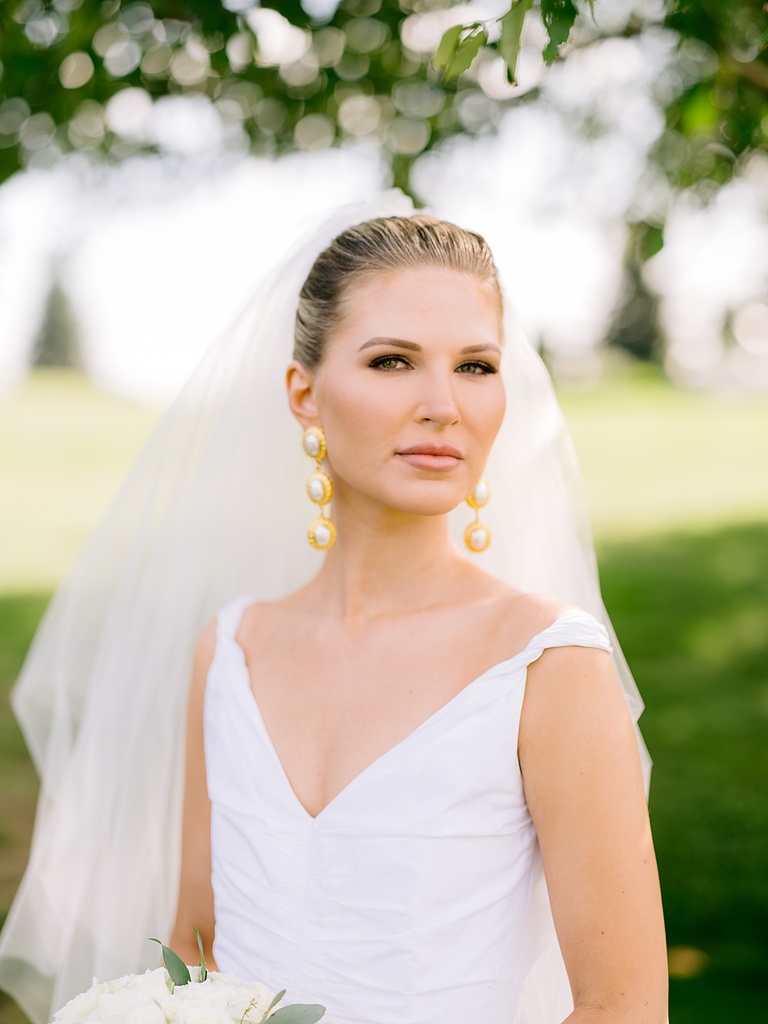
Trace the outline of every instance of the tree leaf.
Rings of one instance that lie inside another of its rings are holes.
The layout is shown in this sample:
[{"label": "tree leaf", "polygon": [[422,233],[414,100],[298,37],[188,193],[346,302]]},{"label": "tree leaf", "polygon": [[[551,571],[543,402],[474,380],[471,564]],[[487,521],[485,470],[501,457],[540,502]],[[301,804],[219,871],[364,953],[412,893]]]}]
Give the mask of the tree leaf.
[{"label": "tree leaf", "polygon": [[487,29],[482,25],[476,24],[472,26],[467,26],[470,30],[468,34],[461,38],[453,58],[445,71],[444,76],[446,80],[457,78],[469,68],[477,55],[481,46],[487,42],[488,34]]},{"label": "tree leaf", "polygon": [[200,957],[200,974],[199,981],[204,982],[208,977],[207,967],[204,955],[203,944],[198,930],[193,924],[193,929],[196,935]]},{"label": "tree leaf", "polygon": [[269,1014],[277,1005],[282,999],[285,995],[286,991],[287,990],[283,989],[275,995],[266,1012],[265,1016]]},{"label": "tree leaf", "polygon": [[456,52],[463,27],[462,25],[455,25],[448,29],[443,35],[438,46],[433,62],[435,67],[445,69],[451,62]]},{"label": "tree leaf", "polygon": [[162,950],[163,962],[172,982],[177,986],[182,986],[191,982],[191,976],[188,967],[178,955],[173,950],[166,946],[158,938],[150,938],[150,941],[154,941],[161,945]]},{"label": "tree leaf", "polygon": [[525,18],[532,5],[532,0],[516,0],[511,8],[501,19],[501,34],[498,45],[499,52],[506,64],[508,80],[511,84],[515,84],[516,66],[520,51],[521,34]]},{"label": "tree leaf", "polygon": [[541,15],[549,40],[543,52],[544,59],[549,65],[559,56],[561,47],[567,42],[577,15],[577,10],[572,0],[541,0]]},{"label": "tree leaf", "polygon": [[318,1004],[296,1004],[277,1009],[268,1019],[271,1024],[314,1024],[324,1016],[326,1008]]}]

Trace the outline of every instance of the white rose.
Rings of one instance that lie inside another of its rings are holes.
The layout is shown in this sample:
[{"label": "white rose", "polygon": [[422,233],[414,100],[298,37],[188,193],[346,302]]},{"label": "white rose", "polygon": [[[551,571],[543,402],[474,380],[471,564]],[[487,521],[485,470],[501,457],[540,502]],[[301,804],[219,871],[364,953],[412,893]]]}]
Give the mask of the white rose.
[{"label": "white rose", "polygon": [[125,1020],[125,1024],[166,1024],[166,1016],[158,1004],[153,1001],[131,1010]]},{"label": "white rose", "polygon": [[142,975],[128,975],[99,985],[95,979],[91,989],[67,1003],[54,1017],[54,1024],[259,1024],[273,999],[273,992],[258,983],[245,984],[232,975],[214,972],[203,982],[199,982],[199,967],[190,967],[192,982],[169,991],[167,973],[164,968],[149,969]]},{"label": "white rose", "polygon": [[113,980],[103,983],[99,986],[99,990],[109,994],[113,994],[126,989],[132,989],[135,981],[138,976],[134,975],[125,975]]},{"label": "white rose", "polygon": [[220,974],[216,973],[209,977],[213,988],[220,997],[226,1001],[233,1019],[238,1022],[247,1014],[247,1020],[254,1021],[260,1021],[274,997],[274,993],[263,985],[259,983],[243,983],[230,974]]},{"label": "white rose", "polygon": [[182,1024],[231,1024],[231,1017],[228,1004],[227,993],[213,983],[213,977],[209,976],[205,982],[188,984],[184,986],[177,986],[174,992],[174,998],[178,1001],[173,1017]]},{"label": "white rose", "polygon": [[157,1000],[157,1001],[167,1021],[170,1021],[175,1019],[178,1009],[178,1000],[166,990],[166,994]]},{"label": "white rose", "polygon": [[138,1006],[142,1005],[143,1001],[142,997],[123,988],[114,992],[107,992],[100,996],[98,1010],[98,1020],[104,1024],[122,1024],[129,1013]]},{"label": "white rose", "polygon": [[54,1016],[54,1024],[77,1024],[89,1020],[91,1016],[98,1007],[98,1002],[101,991],[106,991],[106,985],[96,986],[70,1000],[65,1006],[58,1010]]},{"label": "white rose", "polygon": [[144,975],[139,976],[135,976],[134,987],[142,992],[149,998],[159,1001],[170,993],[167,984],[168,976],[165,968],[157,968],[152,970],[147,970]]},{"label": "white rose", "polygon": [[201,1002],[191,1002],[187,1005],[180,1006],[175,1018],[180,1024],[232,1024],[232,1018],[225,1007],[214,1006]]}]

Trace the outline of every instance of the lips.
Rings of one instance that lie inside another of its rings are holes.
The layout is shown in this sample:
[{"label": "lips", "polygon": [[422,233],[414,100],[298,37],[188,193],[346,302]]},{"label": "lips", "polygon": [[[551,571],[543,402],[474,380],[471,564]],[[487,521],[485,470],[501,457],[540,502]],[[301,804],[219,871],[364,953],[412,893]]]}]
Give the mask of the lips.
[{"label": "lips", "polygon": [[461,452],[453,446],[446,444],[426,443],[422,443],[397,451],[401,455],[418,455],[441,456],[448,456],[458,460],[462,458]]},{"label": "lips", "polygon": [[396,453],[401,459],[418,468],[431,470],[444,471],[453,469],[459,464],[463,457],[460,451],[452,445],[432,443],[421,443],[400,450]]}]

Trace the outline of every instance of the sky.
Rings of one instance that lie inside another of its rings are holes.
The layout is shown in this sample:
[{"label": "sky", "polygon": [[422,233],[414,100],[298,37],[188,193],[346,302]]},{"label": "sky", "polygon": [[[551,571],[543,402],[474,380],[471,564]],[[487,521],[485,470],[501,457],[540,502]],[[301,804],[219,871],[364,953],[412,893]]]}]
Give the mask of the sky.
[{"label": "sky", "polygon": [[[413,183],[435,213],[486,234],[500,265],[507,293],[533,343],[545,345],[555,364],[588,381],[600,373],[600,345],[622,292],[622,255],[627,241],[626,218],[654,215],[654,206],[669,205],[664,249],[646,265],[646,282],[660,297],[660,319],[667,338],[667,371],[679,383],[768,388],[768,158],[754,156],[738,179],[706,206],[694,195],[671,198],[663,181],[648,172],[645,155],[665,126],[651,93],[673,58],[670,37],[652,31],[634,39],[611,39],[572,54],[542,77],[541,64],[528,55],[520,69],[521,91],[542,85],[541,99],[506,112],[493,136],[455,140],[417,162]],[[127,132],[149,130],[164,143],[166,157],[135,158],[110,169],[91,165],[81,156],[19,174],[0,187],[0,394],[23,379],[55,267],[79,321],[88,372],[104,388],[139,399],[164,400],[176,392],[204,352],[247,301],[259,277],[298,234],[305,219],[348,201],[373,198],[387,178],[376,146],[364,138],[346,150],[298,153],[272,161],[227,151],[226,140],[207,105],[181,99],[152,108],[138,90],[124,90],[109,116]],[[601,132],[587,140],[574,127],[585,113],[600,120]],[[506,89],[499,69],[489,69],[488,93]]]}]

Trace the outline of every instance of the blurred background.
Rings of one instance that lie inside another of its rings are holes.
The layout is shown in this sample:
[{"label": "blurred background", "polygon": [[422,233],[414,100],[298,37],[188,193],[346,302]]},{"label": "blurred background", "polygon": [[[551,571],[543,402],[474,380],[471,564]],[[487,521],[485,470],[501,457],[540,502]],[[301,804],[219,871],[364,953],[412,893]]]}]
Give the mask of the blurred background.
[{"label": "blurred background", "polygon": [[[605,600],[648,707],[641,723],[655,763],[650,802],[668,920],[672,1024],[764,1019],[768,1005],[768,362],[768,8],[762,0],[552,0],[458,4],[436,0],[310,0],[256,4],[251,0],[83,1],[7,0],[0,5],[0,846],[0,913],[6,913],[24,867],[34,814],[36,779],[9,708],[8,694],[47,601],[167,403],[270,266],[296,237],[306,217],[396,183],[437,213],[487,235],[523,325],[553,372],[581,461],[596,536]],[[0,995],[0,1024],[21,1024],[21,1013]]]}]

